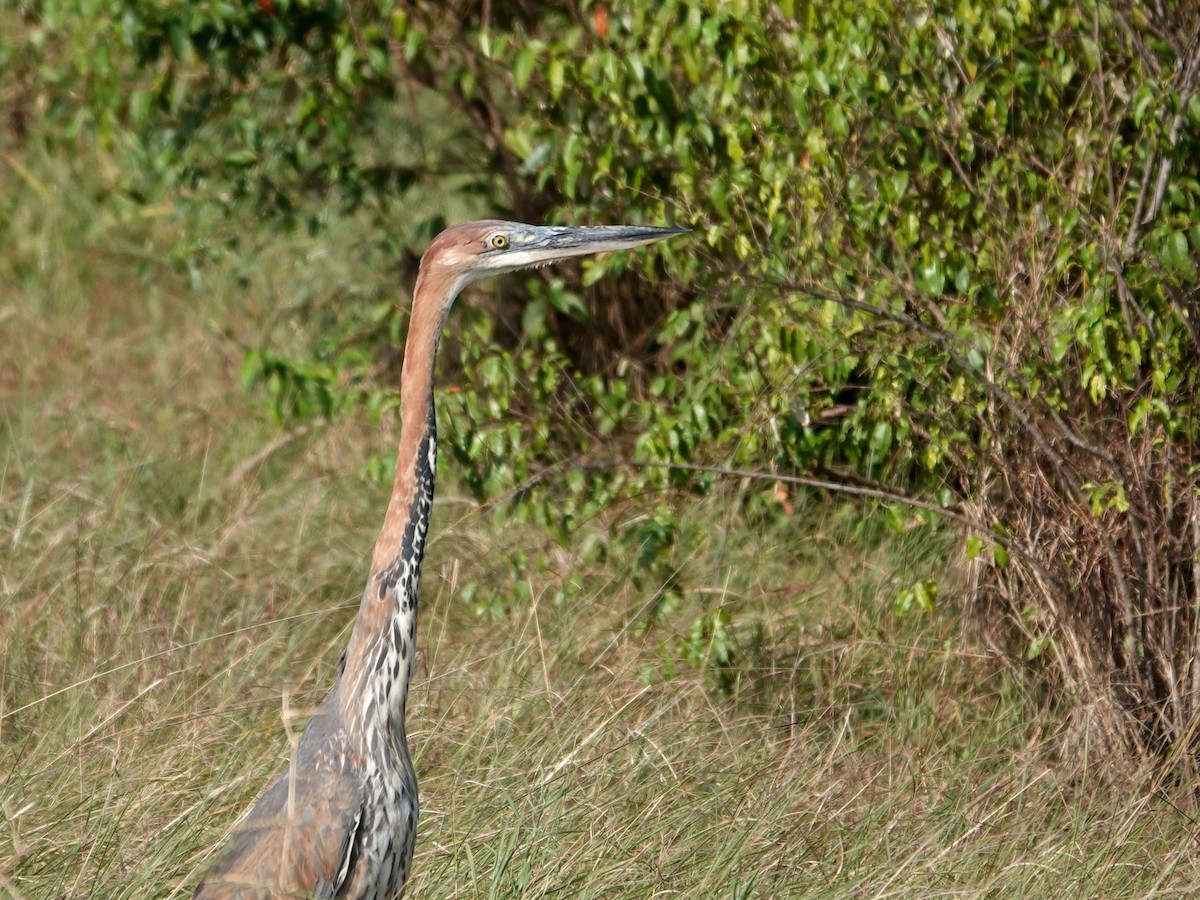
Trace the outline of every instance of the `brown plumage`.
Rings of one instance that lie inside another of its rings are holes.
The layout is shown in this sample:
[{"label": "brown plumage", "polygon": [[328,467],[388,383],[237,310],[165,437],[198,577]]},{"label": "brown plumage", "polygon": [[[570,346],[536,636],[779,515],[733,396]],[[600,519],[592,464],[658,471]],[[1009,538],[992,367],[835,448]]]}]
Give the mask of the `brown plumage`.
[{"label": "brown plumage", "polygon": [[196,889],[197,898],[396,898],[402,895],[411,865],[418,815],[417,781],[405,738],[405,704],[414,655],[419,581],[433,498],[436,461],[436,420],[433,391],[433,373],[440,336],[454,298],[467,284],[484,277],[591,253],[636,247],[685,230],[628,225],[579,228],[544,227],[485,220],[448,228],[431,242],[422,259],[413,296],[413,308],[403,365],[399,449],[391,498],[373,554],[370,573],[338,680],[305,728],[288,769],[275,781],[236,829],[225,852]]}]

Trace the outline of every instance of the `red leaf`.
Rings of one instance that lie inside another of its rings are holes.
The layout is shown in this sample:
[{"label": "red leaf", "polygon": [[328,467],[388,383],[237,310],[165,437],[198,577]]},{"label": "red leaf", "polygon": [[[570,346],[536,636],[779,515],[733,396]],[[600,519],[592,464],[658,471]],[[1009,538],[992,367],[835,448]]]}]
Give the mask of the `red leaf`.
[{"label": "red leaf", "polygon": [[606,37],[608,30],[608,20],[607,9],[604,4],[597,4],[594,9],[593,16],[595,26],[598,36],[602,39]]}]

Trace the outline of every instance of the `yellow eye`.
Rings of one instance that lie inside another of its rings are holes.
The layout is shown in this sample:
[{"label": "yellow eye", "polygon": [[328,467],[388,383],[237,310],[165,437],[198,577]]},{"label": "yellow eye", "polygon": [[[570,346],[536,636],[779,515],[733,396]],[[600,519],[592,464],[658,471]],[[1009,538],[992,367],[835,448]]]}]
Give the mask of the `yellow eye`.
[{"label": "yellow eye", "polygon": [[505,247],[509,244],[509,240],[507,236],[501,233],[497,233],[492,235],[488,238],[488,242],[491,247],[497,249],[501,249]]}]

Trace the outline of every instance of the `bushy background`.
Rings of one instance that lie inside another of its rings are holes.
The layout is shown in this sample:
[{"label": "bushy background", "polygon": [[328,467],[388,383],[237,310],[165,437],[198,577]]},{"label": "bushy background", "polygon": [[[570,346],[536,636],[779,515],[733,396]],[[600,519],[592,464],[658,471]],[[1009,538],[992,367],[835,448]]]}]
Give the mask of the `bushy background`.
[{"label": "bushy background", "polygon": [[[261,288],[261,255],[279,234],[317,235],[334,220],[358,222],[351,283],[318,279],[286,300],[287,327],[244,347],[243,374],[292,438],[361,406],[381,415],[394,406],[409,287],[424,243],[446,223],[479,214],[558,223],[648,222],[687,225],[694,233],[638,255],[615,255],[488,286],[459,305],[442,368],[443,447],[478,499],[499,500],[496,516],[542,528],[548,543],[509,556],[509,593],[463,584],[462,594],[499,619],[522,600],[523,573],[553,565],[557,545],[569,544],[593,562],[624,548],[638,554],[633,577],[656,589],[654,616],[671,616],[689,584],[676,554],[682,502],[715,493],[752,522],[785,519],[817,480],[882,505],[891,529],[952,528],[971,580],[967,601],[985,643],[1029,674],[1070,722],[1062,748],[1193,765],[1200,686],[1200,496],[1199,492],[1200,14],[1194,4],[1025,0],[997,3],[785,2],[288,2],[131,3],[124,0],[60,0],[10,7],[0,18],[13,37],[0,43],[5,161],[31,189],[46,188],[22,160],[56,158],[118,216],[163,216],[172,236],[142,271],[176,270],[200,293],[219,264]],[[727,690],[741,677],[728,612],[711,608],[688,626],[693,657]],[[935,566],[888,602],[901,612],[933,608],[943,574]],[[25,226],[17,201],[0,199],[0,240]],[[555,601],[567,606],[592,588],[564,577]],[[368,471],[385,480],[391,463],[383,447]]]}]

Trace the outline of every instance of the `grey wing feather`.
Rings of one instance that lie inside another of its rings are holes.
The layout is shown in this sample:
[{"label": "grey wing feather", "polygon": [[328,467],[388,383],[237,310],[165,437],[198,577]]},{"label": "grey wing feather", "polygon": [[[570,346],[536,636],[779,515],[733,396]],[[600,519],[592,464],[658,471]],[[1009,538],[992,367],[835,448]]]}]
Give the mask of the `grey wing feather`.
[{"label": "grey wing feather", "polygon": [[362,822],[362,809],[360,805],[355,816],[353,823],[345,832],[341,849],[336,882],[332,887],[336,893],[346,882],[354,860],[356,844],[358,837],[358,832]]},{"label": "grey wing feather", "polygon": [[349,875],[354,853],[354,837],[361,819],[363,803],[361,778],[347,766],[341,731],[320,712],[309,724],[299,744],[293,763],[271,786],[235,831],[228,849],[198,887],[196,898],[249,898],[274,896],[335,897]]}]

